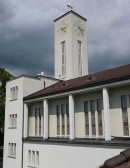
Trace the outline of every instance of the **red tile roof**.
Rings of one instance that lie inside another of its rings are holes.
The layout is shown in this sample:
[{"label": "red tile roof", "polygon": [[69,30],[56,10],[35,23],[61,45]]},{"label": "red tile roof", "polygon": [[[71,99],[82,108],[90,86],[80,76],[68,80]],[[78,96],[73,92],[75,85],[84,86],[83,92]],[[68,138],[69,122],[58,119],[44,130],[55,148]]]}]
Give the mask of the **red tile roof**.
[{"label": "red tile roof", "polygon": [[48,87],[30,95],[24,98],[24,100],[27,100],[42,97],[59,93],[61,93],[73,90],[79,89],[86,88],[94,86],[96,86],[104,84],[111,83],[128,79],[130,79],[130,64],[110,69],[95,73],[80,77],[65,81],[62,81]]},{"label": "red tile roof", "polygon": [[105,161],[103,165],[98,168],[130,168],[130,149],[126,149],[128,150],[123,151],[118,155],[111,158]]}]

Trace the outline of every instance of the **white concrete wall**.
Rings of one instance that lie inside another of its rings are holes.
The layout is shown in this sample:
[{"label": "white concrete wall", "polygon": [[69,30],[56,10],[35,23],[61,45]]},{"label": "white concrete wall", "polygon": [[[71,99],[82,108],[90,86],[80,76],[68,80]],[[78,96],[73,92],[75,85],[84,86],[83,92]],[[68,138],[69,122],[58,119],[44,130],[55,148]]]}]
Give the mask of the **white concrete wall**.
[{"label": "white concrete wall", "polygon": [[[55,22],[55,76],[56,78],[61,79],[60,76],[62,76],[62,53],[61,42],[65,41],[66,49],[66,76],[65,80],[75,78],[79,76],[78,71],[78,45],[78,41],[81,41],[82,43],[82,55],[83,71],[83,75],[87,75],[88,73],[88,60],[87,55],[86,36],[86,22],[79,17],[71,13],[61,18]],[[84,28],[84,37],[81,33],[79,29],[79,25],[81,24]],[[66,32],[65,32],[60,29],[65,27],[67,27],[66,30]]]},{"label": "white concrete wall", "polygon": [[[25,77],[21,77],[16,79],[9,81],[11,82],[7,82],[6,89],[6,100],[5,119],[5,125],[4,144],[4,153],[3,168],[9,168],[11,164],[12,167],[20,168],[21,167],[22,155],[22,133],[23,115],[23,97],[28,95],[43,88],[43,84],[41,80]],[[8,157],[8,143],[16,143],[16,158],[12,158]],[[12,114],[17,114],[17,128],[9,128],[9,115]],[[18,86],[18,99],[16,100],[11,100],[10,88],[14,87],[17,86]]]},{"label": "white concrete wall", "polygon": [[124,150],[123,148],[105,147],[99,147],[93,146],[93,147],[78,145],[68,145],[42,144],[24,143],[23,156],[23,168],[27,168],[28,166],[28,150],[40,151],[39,152],[39,168],[61,168],[59,167],[66,168],[95,168],[102,164],[107,159],[119,154],[120,152]]},{"label": "white concrete wall", "polygon": [[45,88],[50,86],[54,84],[59,82],[60,80],[53,78],[45,76],[39,75],[38,77],[42,82],[44,87],[44,81],[45,83]]}]

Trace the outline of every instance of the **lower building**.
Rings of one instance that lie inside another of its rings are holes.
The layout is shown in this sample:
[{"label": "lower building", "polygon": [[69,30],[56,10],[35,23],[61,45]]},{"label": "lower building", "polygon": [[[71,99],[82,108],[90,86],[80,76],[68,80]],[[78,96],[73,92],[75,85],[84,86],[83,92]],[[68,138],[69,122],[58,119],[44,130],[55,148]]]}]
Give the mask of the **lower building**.
[{"label": "lower building", "polygon": [[[126,65],[124,66],[115,68],[73,79],[65,81],[60,81],[50,86],[27,96],[23,96],[24,98],[17,99],[12,101],[7,99],[6,116],[5,139],[4,164],[4,168],[8,168],[10,164],[14,167],[20,168],[35,167],[58,168],[56,167],[70,168],[74,167],[91,168],[97,167],[103,163],[106,159],[116,155],[120,152],[130,147],[130,65]],[[23,87],[23,92],[29,89],[27,84],[25,82],[24,88],[21,84],[18,88],[17,95],[20,90]],[[15,105],[14,111],[10,107],[19,102],[21,100],[21,109],[18,103],[17,109]],[[7,85],[7,91],[14,82],[14,80]],[[21,77],[15,80],[15,84],[19,82],[24,77]],[[35,81],[37,79],[30,79]],[[15,134],[16,138],[13,138]]]}]

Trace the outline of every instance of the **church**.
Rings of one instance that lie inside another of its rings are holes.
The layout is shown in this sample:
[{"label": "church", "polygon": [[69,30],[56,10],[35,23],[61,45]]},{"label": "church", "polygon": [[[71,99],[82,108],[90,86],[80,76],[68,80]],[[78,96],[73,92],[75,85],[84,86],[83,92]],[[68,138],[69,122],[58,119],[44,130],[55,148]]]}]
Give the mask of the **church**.
[{"label": "church", "polygon": [[43,74],[44,73],[39,74],[35,77],[24,75],[15,78],[8,82],[6,86],[6,100],[5,123],[4,146],[4,153],[3,168],[58,168],[98,168],[106,159],[111,157],[130,147],[130,64],[90,74],[88,72],[88,62],[86,36],[86,19],[71,9],[68,12],[54,20],[55,42],[55,77],[50,77]]}]

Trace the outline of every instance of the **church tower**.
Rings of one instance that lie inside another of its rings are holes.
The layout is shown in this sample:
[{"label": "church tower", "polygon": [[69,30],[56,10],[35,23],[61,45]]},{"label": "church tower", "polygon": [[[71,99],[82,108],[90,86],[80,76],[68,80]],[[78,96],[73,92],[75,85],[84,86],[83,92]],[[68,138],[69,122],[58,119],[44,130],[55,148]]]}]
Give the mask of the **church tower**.
[{"label": "church tower", "polygon": [[87,54],[86,35],[86,19],[78,14],[72,10],[69,11],[61,16],[55,20],[54,19],[55,27],[55,78],[60,79],[66,80],[75,78],[89,74],[88,73],[88,61]]}]

